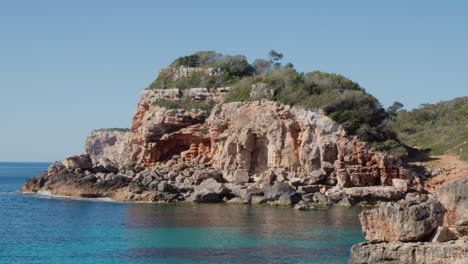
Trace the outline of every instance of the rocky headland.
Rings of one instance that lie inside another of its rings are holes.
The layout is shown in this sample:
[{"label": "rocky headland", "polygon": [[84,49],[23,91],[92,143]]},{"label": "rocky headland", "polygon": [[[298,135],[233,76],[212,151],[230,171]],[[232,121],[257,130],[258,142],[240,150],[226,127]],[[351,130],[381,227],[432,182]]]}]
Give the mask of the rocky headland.
[{"label": "rocky headland", "polygon": [[394,157],[378,151],[353,136],[348,136],[340,125],[323,114],[266,100],[218,104],[210,113],[201,109],[169,109],[154,103],[162,99],[175,101],[189,99],[199,102],[213,101],[220,103],[229,88],[208,89],[203,87],[183,90],[176,89],[143,90],[133,118],[130,131],[110,130],[104,129],[93,131],[85,141],[85,154],[73,156],[52,164],[48,171],[28,181],[22,189],[23,192],[49,191],[53,194],[83,197],[109,197],[116,200],[135,201],[175,201],[259,203],[298,204],[297,208],[303,209],[329,205],[337,203],[345,205],[374,204],[402,199],[407,192],[422,191],[421,181],[416,173],[404,168],[402,161]]},{"label": "rocky headland", "polygon": [[[310,110],[265,99],[278,92],[265,83],[255,83],[249,89],[251,100],[240,102],[228,102],[224,99],[231,91],[230,87],[180,89],[168,87],[144,90],[141,94],[129,130],[101,129],[93,131],[86,139],[84,153],[66,158],[62,161],[53,163],[45,172],[27,181],[21,192],[48,191],[55,195],[79,197],[107,197],[119,201],[188,202],[221,202],[245,204],[258,203],[290,206],[299,210],[309,210],[331,206],[380,205],[375,208],[363,211],[360,216],[366,242],[352,247],[350,263],[467,263],[468,245],[466,241],[468,234],[468,179],[448,182],[441,186],[437,193],[428,192],[424,187],[425,175],[407,166],[401,159],[376,149],[345,130],[341,124],[329,118],[322,109]],[[223,76],[220,68],[168,67],[159,72],[169,81],[187,78],[194,74],[203,74],[211,78]]]}]

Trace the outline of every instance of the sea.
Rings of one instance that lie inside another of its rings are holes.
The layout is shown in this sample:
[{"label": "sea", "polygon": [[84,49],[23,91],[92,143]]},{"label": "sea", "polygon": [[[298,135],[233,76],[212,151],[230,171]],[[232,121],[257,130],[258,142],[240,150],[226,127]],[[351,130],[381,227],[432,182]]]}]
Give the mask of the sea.
[{"label": "sea", "polygon": [[49,163],[18,163],[0,162],[0,263],[146,263],[313,263],[347,263],[352,244],[364,241],[358,218],[361,208],[334,207],[326,210],[298,211],[286,206],[176,203],[166,204],[126,202],[117,202],[106,199],[76,199],[64,197],[55,197],[46,192],[38,194],[24,194],[18,192],[27,179],[37,175],[48,168]]}]

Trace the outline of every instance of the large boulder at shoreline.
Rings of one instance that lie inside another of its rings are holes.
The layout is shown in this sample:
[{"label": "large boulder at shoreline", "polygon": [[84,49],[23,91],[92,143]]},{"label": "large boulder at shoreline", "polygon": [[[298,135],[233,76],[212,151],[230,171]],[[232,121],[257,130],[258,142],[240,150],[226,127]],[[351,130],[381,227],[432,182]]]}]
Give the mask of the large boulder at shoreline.
[{"label": "large boulder at shoreline", "polygon": [[356,244],[351,248],[351,255],[348,263],[351,264],[407,264],[444,264],[448,263],[453,264],[466,264],[468,257],[468,243],[467,244],[460,240],[456,241],[453,241],[441,243],[435,243],[427,242],[423,243],[419,242],[415,243],[406,243],[398,242],[371,244],[367,242]]},{"label": "large boulder at shoreline", "polygon": [[437,195],[438,199],[443,205],[447,210],[447,212],[444,217],[444,226],[448,227],[453,226],[458,222],[464,221],[468,221],[468,178],[466,179],[456,180],[445,183],[441,185],[438,191]]},{"label": "large boulder at shoreline", "polygon": [[417,204],[409,203],[404,201],[388,206],[363,211],[360,215],[360,219],[364,236],[370,242],[388,242],[399,241],[403,242],[416,241],[423,241],[429,237],[437,228],[441,224],[445,210],[443,206],[437,201],[430,200]]}]

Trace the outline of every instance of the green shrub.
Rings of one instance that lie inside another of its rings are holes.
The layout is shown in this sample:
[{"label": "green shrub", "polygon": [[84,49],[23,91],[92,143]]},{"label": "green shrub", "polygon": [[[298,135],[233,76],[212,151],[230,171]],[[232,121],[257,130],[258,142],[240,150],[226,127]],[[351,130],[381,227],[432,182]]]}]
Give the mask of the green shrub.
[{"label": "green shrub", "polygon": [[394,128],[402,142],[408,145],[430,150],[430,153],[439,155],[447,152],[460,154],[465,160],[468,152],[468,97],[463,97],[435,104],[425,104],[418,108],[411,111],[400,110],[394,122]]},{"label": "green shrub", "polygon": [[[397,137],[392,127],[395,117],[395,113],[402,106],[396,105],[387,112],[375,97],[367,93],[360,85],[341,75],[316,71],[305,74],[297,71],[291,63],[283,67],[280,62],[284,55],[272,50],[269,55],[270,60],[260,59],[256,60],[253,65],[249,64],[245,56],[239,55],[232,56],[220,54],[213,51],[203,51],[176,59],[169,67],[205,67],[221,68],[221,74],[216,76],[208,76],[202,72],[197,72],[189,76],[170,81],[162,72],[158,77],[149,87],[149,89],[174,88],[183,89],[197,87],[213,88],[230,85],[231,89],[226,97],[224,103],[233,102],[242,102],[263,99],[277,101],[285,104],[298,106],[313,110],[322,109],[331,118],[341,124],[348,134],[358,136],[361,140],[371,143],[380,149],[404,155],[404,149]],[[166,101],[162,100],[154,103],[167,108],[173,108],[190,109],[203,107],[207,109],[215,105],[200,106],[198,102],[174,101]],[[273,91],[273,95],[269,92],[262,93],[254,98],[250,97],[252,85],[262,83],[268,91]],[[416,119],[430,120],[434,117],[431,113],[422,111]],[[402,131],[411,131],[411,126],[403,126]]]},{"label": "green shrub", "polygon": [[152,103],[152,105],[157,106],[163,107],[169,109],[182,109],[188,111],[195,109],[200,109],[209,112],[214,108],[215,102],[212,100],[210,100],[202,102],[198,102],[193,100],[189,98],[185,98],[181,100],[159,100]]},{"label": "green shrub", "polygon": [[96,129],[92,131],[111,131],[124,132],[128,132],[132,131],[128,128],[99,128],[101,129]]}]

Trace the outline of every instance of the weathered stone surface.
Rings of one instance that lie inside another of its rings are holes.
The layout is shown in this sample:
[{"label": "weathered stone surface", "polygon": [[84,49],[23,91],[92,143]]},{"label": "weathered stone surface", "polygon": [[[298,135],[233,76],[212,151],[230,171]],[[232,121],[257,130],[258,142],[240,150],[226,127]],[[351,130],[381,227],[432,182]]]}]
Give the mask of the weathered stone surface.
[{"label": "weathered stone surface", "polygon": [[82,155],[77,155],[66,158],[62,161],[62,163],[68,171],[73,171],[77,169],[88,170],[92,168],[92,162],[89,154],[84,154]]},{"label": "weathered stone surface", "polygon": [[118,167],[123,164],[129,159],[128,146],[130,138],[131,133],[129,132],[106,129],[101,129],[92,131],[85,141],[84,148],[85,153],[90,155],[93,161],[97,165],[102,165],[105,167],[111,166]]},{"label": "weathered stone surface", "polygon": [[448,263],[453,264],[466,264],[468,257],[468,243],[459,240],[442,243],[432,243],[428,242],[424,243],[403,243],[399,242],[372,244],[366,243],[355,244],[351,249],[351,255],[348,263],[351,264],[421,264],[444,264]]},{"label": "weathered stone surface", "polygon": [[226,188],[223,184],[219,183],[214,179],[210,178],[205,180],[200,184],[201,185],[195,186],[195,190],[193,194],[192,195],[192,201],[197,202],[216,202],[221,201],[222,198],[229,193],[229,189]]},{"label": "weathered stone surface", "polygon": [[468,241],[468,219],[466,220],[460,220],[456,223],[454,228],[457,234],[461,237],[466,241]]},{"label": "weathered stone surface", "polygon": [[431,200],[418,204],[406,205],[402,202],[392,205],[363,211],[360,215],[360,219],[364,236],[369,242],[383,242],[400,241],[404,242],[413,241],[422,241],[426,239],[435,231],[442,220],[445,210],[441,204],[436,201]]},{"label": "weathered stone surface", "polygon": [[222,174],[218,171],[214,169],[205,169],[201,170],[195,170],[192,176],[194,179],[196,184],[200,184],[203,181],[210,178],[217,180],[221,180],[222,176]]},{"label": "weathered stone surface", "polygon": [[[269,101],[234,103],[224,104],[220,107],[215,108],[206,122],[211,140],[212,165],[220,170],[228,181],[236,180],[236,172],[240,171],[252,175],[271,170],[278,175],[277,180],[281,181],[279,174],[281,169],[290,168],[292,173],[304,179],[311,185],[326,180],[327,174],[338,170],[338,182],[343,186],[354,186],[391,185],[391,179],[403,177],[401,164],[399,160],[372,149],[366,144],[356,139],[347,138],[343,129],[335,122],[329,118],[318,113]],[[341,174],[347,175],[345,180],[341,179]]]},{"label": "weathered stone surface", "polygon": [[442,184],[439,189],[437,195],[439,200],[447,210],[447,212],[444,217],[444,226],[448,227],[452,226],[457,222],[463,220],[468,220],[468,178],[464,179],[452,181]]},{"label": "weathered stone surface", "polygon": [[393,180],[392,178],[392,186],[396,189],[403,192],[407,192],[408,190],[408,183],[403,179],[394,178]]},{"label": "weathered stone surface", "polygon": [[370,187],[358,187],[344,188],[344,191],[347,196],[357,198],[375,198],[389,200],[397,200],[401,199],[405,197],[404,193],[389,186],[372,186]]},{"label": "weathered stone surface", "polygon": [[294,188],[292,188],[289,184],[283,183],[275,183],[272,187],[268,186],[263,189],[264,193],[265,199],[272,201],[277,200],[283,195],[287,195],[292,196],[295,192]]},{"label": "weathered stone surface", "polygon": [[438,227],[436,231],[432,237],[430,241],[433,242],[446,242],[448,241],[457,239],[457,237],[450,229],[442,227]]},{"label": "weathered stone surface", "polygon": [[257,204],[264,203],[268,200],[263,196],[254,195],[256,196],[252,196],[250,202],[253,204]]}]

